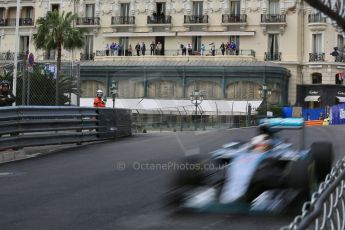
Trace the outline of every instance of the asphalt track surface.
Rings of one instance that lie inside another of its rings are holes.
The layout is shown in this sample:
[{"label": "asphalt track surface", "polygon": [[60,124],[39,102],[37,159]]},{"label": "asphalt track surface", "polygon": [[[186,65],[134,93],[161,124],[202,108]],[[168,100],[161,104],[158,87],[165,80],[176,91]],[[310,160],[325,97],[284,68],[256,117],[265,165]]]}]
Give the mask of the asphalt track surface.
[{"label": "asphalt track surface", "polygon": [[[278,229],[292,221],[293,216],[263,216],[195,214],[185,215],[176,215],[164,206],[162,200],[167,190],[173,171],[162,168],[148,169],[146,163],[152,163],[156,165],[176,162],[184,156],[197,153],[205,154],[232,140],[247,140],[256,134],[254,128],[242,129],[222,130],[203,132],[163,133],[155,133],[141,134],[111,142],[84,146],[37,158],[8,164],[0,165],[0,230],[48,230],[52,229],[61,230],[115,229],[124,230],[209,229]],[[313,141],[328,140],[332,142],[335,150],[335,160],[342,159],[344,155],[345,143],[344,139],[345,131],[344,126],[330,126],[306,128],[306,146],[310,145]],[[301,136],[294,131],[288,131],[282,134],[294,143],[301,140]]]}]

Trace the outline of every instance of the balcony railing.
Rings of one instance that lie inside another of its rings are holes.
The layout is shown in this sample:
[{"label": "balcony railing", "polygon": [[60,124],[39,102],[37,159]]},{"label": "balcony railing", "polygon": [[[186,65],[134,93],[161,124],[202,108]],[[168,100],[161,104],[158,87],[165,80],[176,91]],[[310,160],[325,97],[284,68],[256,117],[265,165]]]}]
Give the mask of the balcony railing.
[{"label": "balcony railing", "polygon": [[325,60],[325,53],[309,53],[309,62],[324,62]]},{"label": "balcony railing", "polygon": [[246,23],[247,21],[247,15],[245,14],[229,14],[227,15],[222,15],[222,23]]},{"label": "balcony railing", "polygon": [[78,17],[76,21],[76,25],[100,25],[100,18],[98,17]]},{"label": "balcony railing", "polygon": [[135,24],[135,17],[133,16],[115,16],[117,17],[112,17],[111,20],[111,24],[114,25],[131,25]]},{"label": "balcony railing", "polygon": [[22,26],[32,26],[33,24],[33,19],[31,18],[20,18],[19,21],[19,25]]},{"label": "balcony railing", "polygon": [[345,51],[341,50],[338,50],[338,56],[335,57],[335,62],[345,62]]},{"label": "balcony railing", "polygon": [[91,53],[87,54],[88,53],[84,54],[86,53],[80,53],[80,60],[94,60],[95,53]]},{"label": "balcony railing", "polygon": [[281,54],[282,56],[281,52],[265,52],[265,61],[281,61]]},{"label": "balcony railing", "polygon": [[[173,49],[175,50],[164,49],[164,52],[162,52],[159,55],[156,51],[151,55],[150,50],[146,50],[145,56],[155,56],[158,58],[162,56],[182,56],[183,54],[182,49]],[[238,50],[227,50],[224,52],[224,56],[238,56],[255,57],[256,54],[254,50],[244,50],[240,49]],[[96,56],[137,56],[137,52],[133,50],[132,53],[128,53],[127,47],[124,55],[123,53],[115,55],[110,52],[107,53],[106,50],[97,50],[95,53]],[[186,50],[186,56],[202,56],[201,52],[194,50],[190,55]],[[215,55],[218,56],[223,55],[221,50],[220,49],[216,49],[215,51]],[[212,54],[211,50],[209,49],[205,51],[204,56],[211,56]],[[139,55],[142,56],[142,52],[140,51]],[[82,60],[86,60],[85,58]]]},{"label": "balcony railing", "polygon": [[171,24],[171,16],[157,15],[153,15],[151,16],[147,16],[147,24]]},{"label": "balcony railing", "polygon": [[[11,52],[10,51],[6,52],[1,52],[0,55],[0,61],[9,61],[14,60],[15,52]],[[23,59],[25,54],[24,52],[20,52],[19,54],[18,52],[18,59],[21,60]]]},{"label": "balcony railing", "polygon": [[322,17],[322,15],[320,14],[311,14],[309,15],[308,16],[308,22],[311,23],[326,23],[326,17]]},{"label": "balcony railing", "polygon": [[[0,26],[15,26],[16,24],[16,20],[15,18],[11,18],[5,19],[1,18],[3,19],[0,19]],[[33,26],[34,23],[32,18],[20,18],[19,21],[19,25],[22,26]]]},{"label": "balcony railing", "polygon": [[208,23],[208,15],[184,15],[184,23],[191,24]]},{"label": "balcony railing", "polygon": [[261,22],[264,23],[285,23],[286,21],[286,15],[276,14],[261,14]]}]

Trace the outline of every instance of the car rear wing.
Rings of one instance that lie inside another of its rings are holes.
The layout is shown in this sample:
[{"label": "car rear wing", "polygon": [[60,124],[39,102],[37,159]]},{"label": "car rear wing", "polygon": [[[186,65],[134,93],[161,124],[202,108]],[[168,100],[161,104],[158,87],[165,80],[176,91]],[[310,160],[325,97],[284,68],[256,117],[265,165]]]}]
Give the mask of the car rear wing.
[{"label": "car rear wing", "polygon": [[304,149],[305,145],[305,136],[304,123],[304,119],[302,118],[267,118],[260,120],[260,125],[267,125],[271,128],[270,129],[278,131],[280,130],[291,129],[300,129],[302,130],[301,134],[301,138],[300,149]]}]

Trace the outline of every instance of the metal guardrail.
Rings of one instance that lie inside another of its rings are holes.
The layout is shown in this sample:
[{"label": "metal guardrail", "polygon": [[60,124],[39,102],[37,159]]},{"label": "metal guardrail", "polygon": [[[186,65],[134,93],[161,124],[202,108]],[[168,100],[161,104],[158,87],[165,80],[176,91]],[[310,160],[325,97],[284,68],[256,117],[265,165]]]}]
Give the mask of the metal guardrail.
[{"label": "metal guardrail", "polygon": [[301,214],[294,218],[293,222],[289,225],[281,228],[280,230],[292,230],[315,229],[345,229],[345,192],[344,194],[345,186],[345,158],[342,160],[337,162],[335,166],[331,171],[326,177],[325,181],[321,183],[318,189],[312,196],[311,201],[304,203]]},{"label": "metal guardrail", "polygon": [[20,106],[16,107],[4,107],[0,108],[0,150],[6,149],[59,144],[78,143],[110,139],[131,135],[131,111],[122,109],[94,108],[72,107],[28,106]]}]

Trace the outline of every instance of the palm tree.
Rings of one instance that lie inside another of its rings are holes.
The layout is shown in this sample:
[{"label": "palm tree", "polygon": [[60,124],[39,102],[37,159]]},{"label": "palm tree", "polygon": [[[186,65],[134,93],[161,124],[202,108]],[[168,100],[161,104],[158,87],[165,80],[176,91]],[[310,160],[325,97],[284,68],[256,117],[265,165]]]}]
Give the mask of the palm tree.
[{"label": "palm tree", "polygon": [[82,29],[73,27],[73,21],[79,16],[70,12],[60,14],[56,10],[52,12],[48,12],[45,18],[39,18],[36,23],[37,27],[37,33],[33,35],[34,42],[37,49],[52,50],[57,49],[57,66],[56,79],[56,105],[59,105],[59,86],[58,86],[60,74],[61,66],[61,57],[62,47],[68,50],[75,48],[81,48],[84,42],[83,31]]}]

